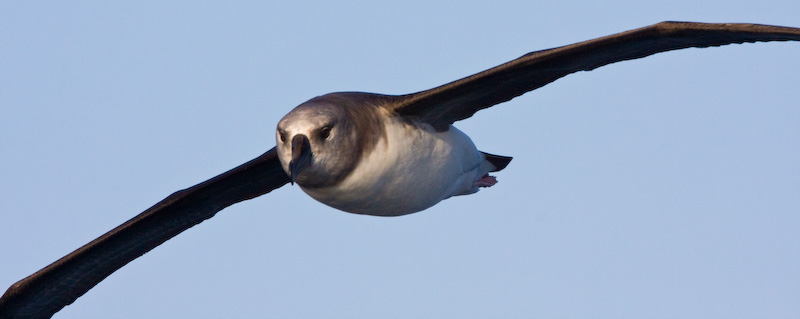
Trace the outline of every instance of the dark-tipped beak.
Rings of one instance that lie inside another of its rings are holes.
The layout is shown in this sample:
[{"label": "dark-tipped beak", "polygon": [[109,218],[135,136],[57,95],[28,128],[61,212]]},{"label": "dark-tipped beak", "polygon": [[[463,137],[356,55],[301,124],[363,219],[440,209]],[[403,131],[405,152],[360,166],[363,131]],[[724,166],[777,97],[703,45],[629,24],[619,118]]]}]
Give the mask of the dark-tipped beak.
[{"label": "dark-tipped beak", "polygon": [[292,154],[289,166],[291,181],[292,185],[293,185],[299,173],[310,164],[312,155],[309,140],[305,135],[299,134],[294,136],[291,143],[292,149]]}]

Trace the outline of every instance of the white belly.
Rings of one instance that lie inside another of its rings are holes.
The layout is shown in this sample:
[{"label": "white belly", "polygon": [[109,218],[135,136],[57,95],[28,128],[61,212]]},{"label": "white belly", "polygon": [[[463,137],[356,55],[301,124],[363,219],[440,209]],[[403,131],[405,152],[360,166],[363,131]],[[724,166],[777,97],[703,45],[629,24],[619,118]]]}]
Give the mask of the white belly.
[{"label": "white belly", "polygon": [[370,155],[362,159],[351,174],[340,183],[331,187],[307,189],[301,187],[308,195],[329,206],[352,213],[385,216],[397,216],[421,211],[451,196],[475,193],[478,189],[474,182],[488,172],[491,166],[477,149],[469,137],[454,127],[445,132],[436,132],[430,125],[422,123],[417,126],[394,120],[386,124],[387,138],[379,142]]}]

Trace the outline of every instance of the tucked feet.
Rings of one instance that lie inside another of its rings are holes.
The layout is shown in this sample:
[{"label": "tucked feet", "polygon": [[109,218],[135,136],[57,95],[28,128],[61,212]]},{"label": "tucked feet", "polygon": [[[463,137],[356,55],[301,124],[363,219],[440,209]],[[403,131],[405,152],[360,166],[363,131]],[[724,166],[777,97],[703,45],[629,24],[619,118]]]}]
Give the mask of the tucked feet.
[{"label": "tucked feet", "polygon": [[484,176],[474,182],[474,186],[483,187],[490,187],[496,184],[497,183],[497,179],[493,176],[491,176],[487,174],[484,175]]}]

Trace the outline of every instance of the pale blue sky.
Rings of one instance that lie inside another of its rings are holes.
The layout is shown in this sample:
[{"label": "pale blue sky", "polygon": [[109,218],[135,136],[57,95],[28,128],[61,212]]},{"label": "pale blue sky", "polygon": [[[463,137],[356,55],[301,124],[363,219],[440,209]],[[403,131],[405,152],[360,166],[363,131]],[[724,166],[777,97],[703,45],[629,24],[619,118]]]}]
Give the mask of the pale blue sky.
[{"label": "pale blue sky", "polygon": [[[449,199],[424,212],[398,218],[359,216],[340,212],[313,201],[297,188],[288,186],[260,198],[234,206],[129,264],[56,315],[60,318],[799,318],[800,308],[800,43],[772,43],[672,52],[573,75],[457,124],[483,151],[516,157],[509,167],[498,175],[499,184],[474,195]],[[764,23],[800,27],[799,1],[669,1],[531,1],[451,2],[406,1],[394,4],[371,2],[143,2],[3,2],[0,7],[0,290],[122,223],[170,194],[245,162],[274,146],[274,126],[285,112],[315,95],[346,90],[399,94],[431,88],[529,53],[668,20]]]}]

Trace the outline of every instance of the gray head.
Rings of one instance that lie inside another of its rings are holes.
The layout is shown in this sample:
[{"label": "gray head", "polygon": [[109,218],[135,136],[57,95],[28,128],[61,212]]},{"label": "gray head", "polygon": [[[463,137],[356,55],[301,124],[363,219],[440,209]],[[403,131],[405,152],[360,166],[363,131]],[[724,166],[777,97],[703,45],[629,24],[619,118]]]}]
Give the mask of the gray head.
[{"label": "gray head", "polygon": [[373,149],[375,145],[384,135],[384,125],[379,113],[379,106],[384,105],[390,97],[381,95],[364,93],[333,93],[314,98],[298,106],[280,120],[277,127],[276,138],[278,155],[283,168],[293,181],[306,188],[317,188],[335,185],[346,177],[353,169],[365,153]]}]

